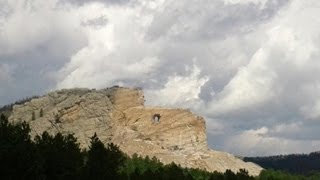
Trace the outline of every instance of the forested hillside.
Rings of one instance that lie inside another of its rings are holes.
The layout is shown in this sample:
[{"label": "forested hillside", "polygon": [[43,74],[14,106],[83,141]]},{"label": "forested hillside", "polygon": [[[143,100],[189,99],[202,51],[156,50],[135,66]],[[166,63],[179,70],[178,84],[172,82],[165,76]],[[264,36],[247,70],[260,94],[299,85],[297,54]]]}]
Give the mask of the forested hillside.
[{"label": "forested hillside", "polygon": [[298,174],[302,174],[306,175],[311,173],[315,171],[320,171],[320,153],[318,152],[312,152],[314,153],[306,154],[299,154],[283,155],[264,157],[247,157],[243,159],[246,161],[254,162],[256,163],[264,168],[269,169],[273,169],[286,171],[292,173]]}]

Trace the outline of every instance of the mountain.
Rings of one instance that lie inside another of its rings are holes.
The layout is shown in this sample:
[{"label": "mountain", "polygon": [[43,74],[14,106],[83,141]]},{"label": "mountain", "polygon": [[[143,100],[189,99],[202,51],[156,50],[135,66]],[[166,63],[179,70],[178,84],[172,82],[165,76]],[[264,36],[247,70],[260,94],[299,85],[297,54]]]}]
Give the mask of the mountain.
[{"label": "mountain", "polygon": [[306,154],[301,154],[279,155],[275,156],[257,157],[245,157],[244,160],[254,162],[258,164],[264,168],[269,169],[280,170],[296,174],[300,174],[307,175],[311,173],[316,171],[320,171],[320,153],[318,152],[312,152],[314,153]]},{"label": "mountain", "polygon": [[90,143],[90,137],[96,132],[101,141],[106,144],[112,142],[118,145],[120,149],[129,155],[136,153],[143,156],[155,156],[161,161],[166,164],[174,161],[184,167],[190,167],[222,172],[228,169],[235,171],[242,169],[248,170],[250,175],[259,175],[262,168],[254,163],[246,162],[228,153],[216,151],[208,148],[207,142],[205,120],[201,117],[194,114],[188,110],[144,106],[144,95],[142,89],[136,89],[117,87],[113,87],[99,90],[91,89],[67,89],[55,91],[43,96],[30,99],[22,104],[14,105],[10,113],[9,121],[14,122],[27,121],[30,125],[32,130],[31,135],[34,136],[46,131],[51,134],[55,134],[59,132],[66,134],[73,133],[78,139],[82,148],[87,148]]}]

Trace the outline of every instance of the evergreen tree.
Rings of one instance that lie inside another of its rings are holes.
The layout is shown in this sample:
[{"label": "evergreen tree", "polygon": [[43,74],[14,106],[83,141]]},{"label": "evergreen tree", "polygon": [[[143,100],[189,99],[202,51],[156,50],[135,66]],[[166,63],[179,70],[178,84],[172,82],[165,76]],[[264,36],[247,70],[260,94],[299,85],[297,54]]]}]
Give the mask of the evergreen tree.
[{"label": "evergreen tree", "polygon": [[240,169],[239,172],[237,172],[236,176],[237,174],[237,179],[240,180],[254,180],[254,178],[250,176],[249,175],[248,171],[244,169]]},{"label": "evergreen tree", "polygon": [[43,167],[46,175],[46,179],[52,180],[59,179],[79,179],[81,170],[83,166],[83,156],[76,138],[72,135],[63,136],[60,132],[54,136],[49,135],[46,131],[41,136],[37,136],[35,139],[39,152],[43,161]]},{"label": "evergreen tree", "polygon": [[230,170],[228,168],[224,174],[224,179],[227,180],[236,180],[237,179],[237,175],[233,172]]},{"label": "evergreen tree", "polygon": [[214,171],[214,172],[210,174],[210,176],[209,180],[223,180],[224,178],[224,174],[220,173],[216,171]]},{"label": "evergreen tree", "polygon": [[87,154],[87,160],[84,171],[84,176],[82,176],[86,179],[98,180],[107,179],[115,179],[119,178],[118,171],[124,160],[124,156],[122,152],[120,151],[118,147],[113,144],[109,144],[107,148],[104,145],[98,138],[96,134],[94,134],[94,135],[91,139],[91,145],[89,150]]},{"label": "evergreen tree", "polygon": [[40,179],[43,177],[41,165],[39,162],[39,158],[38,156],[36,147],[29,136],[30,128],[26,123],[21,123],[13,124],[9,123],[7,118],[3,115],[1,115],[0,126],[0,179]]},{"label": "evergreen tree", "polygon": [[192,177],[184,174],[182,168],[174,163],[173,161],[171,164],[165,166],[163,173],[163,179],[172,180],[180,179],[183,180],[193,179]]}]

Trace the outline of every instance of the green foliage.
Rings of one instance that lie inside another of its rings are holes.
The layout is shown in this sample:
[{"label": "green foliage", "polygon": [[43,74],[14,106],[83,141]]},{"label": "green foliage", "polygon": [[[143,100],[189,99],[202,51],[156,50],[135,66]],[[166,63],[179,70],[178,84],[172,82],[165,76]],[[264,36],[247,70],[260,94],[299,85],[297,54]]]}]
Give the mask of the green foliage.
[{"label": "green foliage", "polygon": [[0,128],[0,179],[37,179],[41,177],[42,172],[42,168],[38,163],[39,159],[36,147],[30,139],[29,134],[30,130],[29,126],[25,123],[19,123],[14,125],[8,122],[8,119],[3,115],[1,115]]},{"label": "green foliage", "polygon": [[317,172],[313,171],[315,172],[310,172],[309,176],[308,177],[309,180],[319,180],[320,178],[320,172]]},{"label": "green foliage", "polygon": [[183,168],[182,168],[178,165],[172,162],[171,164],[165,166],[162,175],[163,173],[163,179],[174,180],[179,179],[183,179],[188,180],[188,179],[192,180],[193,179],[192,176],[186,171],[184,174]]},{"label": "green foliage", "polygon": [[281,155],[265,157],[247,157],[243,160],[253,162],[258,164],[264,168],[269,169],[273,169],[280,170],[296,174],[308,175],[314,171],[319,171],[320,169],[320,153],[318,152],[313,152],[315,153],[305,154],[301,154]]},{"label": "green foliage", "polygon": [[140,174],[144,174],[147,171],[151,171],[147,173],[154,173],[159,170],[159,168],[163,166],[163,165],[159,160],[154,157],[151,159],[147,156],[144,158],[141,157],[136,154],[135,154],[130,158],[126,158],[126,159],[123,166],[121,167],[119,172],[124,175],[129,176],[131,174],[136,172]]},{"label": "green foliage", "polygon": [[79,179],[82,166],[83,166],[83,155],[80,148],[76,138],[72,135],[63,136],[63,135],[59,133],[54,136],[49,135],[46,131],[40,136],[36,136],[35,141],[35,145],[36,145],[41,158],[43,168],[46,175],[47,179]]},{"label": "green foliage", "polygon": [[194,178],[192,179],[201,180],[206,180],[210,179],[210,178],[213,173],[210,173],[204,170],[191,168],[189,170],[188,168],[188,173]]},{"label": "green foliage", "polygon": [[240,169],[236,174],[238,180],[254,180],[254,178],[249,176],[249,175],[248,171],[244,169]]},{"label": "green foliage", "polygon": [[124,164],[119,172],[127,179],[133,180],[138,179],[142,179],[165,180],[169,179],[176,180],[174,179],[193,180],[250,180],[254,180],[255,178],[248,175],[248,171],[244,170],[241,170],[236,174],[229,170],[224,173],[214,172],[212,173],[204,170],[191,168],[183,168],[173,163],[166,165],[164,165],[158,160],[155,157],[151,159],[148,156],[144,158],[134,154],[131,158],[127,158]]},{"label": "green foliage", "polygon": [[259,179],[262,180],[300,180],[309,179],[309,178],[298,175],[294,175],[284,172],[280,171],[268,170],[263,170],[260,174]]},{"label": "green foliage", "polygon": [[117,146],[111,143],[106,146],[100,141],[96,134],[91,139],[91,144],[88,151],[81,150],[76,138],[72,135],[63,135],[59,133],[53,136],[45,132],[40,136],[36,136],[33,142],[30,137],[30,128],[28,124],[24,123],[13,124],[8,122],[8,119],[2,114],[0,120],[0,179],[44,179],[48,180],[81,179],[99,180],[106,179],[149,180],[174,180],[178,179],[185,180],[261,180],[316,180],[320,179],[320,172],[312,172],[307,176],[295,175],[280,171],[268,170],[263,170],[258,177],[253,177],[249,175],[247,170],[241,169],[236,174],[228,169],[225,173],[215,172],[208,172],[204,170],[191,168],[183,168],[179,165],[172,163],[164,166],[157,158],[141,157],[135,154],[131,157],[126,156],[121,152]]},{"label": "green foliage", "polygon": [[84,179],[91,179],[95,180],[102,179],[115,179],[119,178],[118,171],[124,160],[124,155],[119,149],[117,146],[111,143],[106,148],[104,145],[99,139],[95,133],[94,135],[91,139],[91,145],[89,150],[87,153],[87,161],[84,168],[84,176],[83,174]]}]

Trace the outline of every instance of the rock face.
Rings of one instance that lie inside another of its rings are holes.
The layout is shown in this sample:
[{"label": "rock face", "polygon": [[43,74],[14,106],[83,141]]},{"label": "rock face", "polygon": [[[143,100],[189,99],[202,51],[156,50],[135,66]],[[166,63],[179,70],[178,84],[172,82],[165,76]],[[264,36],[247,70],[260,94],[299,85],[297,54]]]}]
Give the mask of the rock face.
[{"label": "rock face", "polygon": [[89,147],[90,141],[90,137],[96,132],[98,136],[103,143],[113,142],[119,146],[121,150],[130,155],[135,153],[145,156],[155,156],[164,163],[169,163],[173,161],[185,167],[189,167],[206,169],[210,171],[216,171],[224,172],[227,168],[237,172],[241,167],[247,169],[251,175],[258,175],[262,168],[252,163],[247,163],[236,157],[230,154],[209,149],[207,145],[205,122],[203,118],[198,116],[187,110],[181,109],[171,109],[152,107],[144,107],[144,98],[142,90],[116,87],[99,90],[79,89],[61,90],[50,93],[42,97],[34,99],[22,105],[17,105],[13,107],[13,111],[8,120],[15,122],[27,121],[30,125],[32,130],[32,136],[40,134],[44,131],[54,134],[60,132],[64,134],[73,133],[77,138],[83,148]]}]

